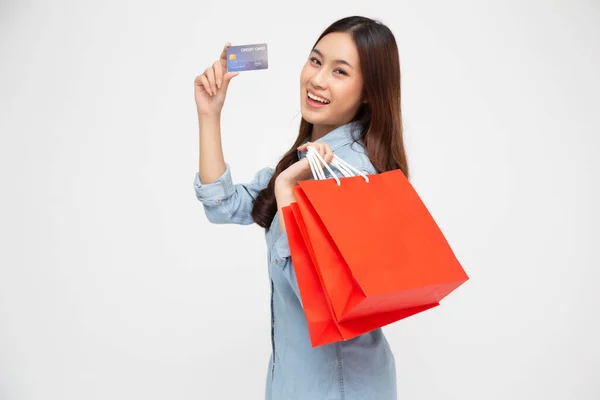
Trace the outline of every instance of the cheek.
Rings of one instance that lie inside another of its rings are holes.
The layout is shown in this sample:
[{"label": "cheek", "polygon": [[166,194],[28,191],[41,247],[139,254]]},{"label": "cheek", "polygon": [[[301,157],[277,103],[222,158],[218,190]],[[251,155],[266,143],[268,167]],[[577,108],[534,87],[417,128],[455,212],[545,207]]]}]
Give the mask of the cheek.
[{"label": "cheek", "polygon": [[300,76],[300,83],[303,84],[307,82],[309,80],[310,76],[309,70],[306,65],[305,65],[301,71]]},{"label": "cheek", "polygon": [[341,106],[345,108],[349,108],[353,107],[356,103],[361,101],[361,86],[353,83],[348,82],[344,82],[344,83],[336,86],[334,94],[336,101]]}]

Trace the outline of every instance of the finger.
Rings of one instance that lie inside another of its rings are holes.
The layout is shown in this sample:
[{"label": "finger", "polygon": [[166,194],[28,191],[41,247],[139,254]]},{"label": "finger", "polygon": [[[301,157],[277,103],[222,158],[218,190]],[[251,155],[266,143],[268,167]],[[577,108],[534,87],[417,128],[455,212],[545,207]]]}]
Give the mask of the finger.
[{"label": "finger", "polygon": [[320,145],[319,152],[324,161],[328,164],[331,162],[331,158],[329,154],[331,153],[331,150],[328,144],[326,143],[321,143]]},{"label": "finger", "polygon": [[330,164],[333,159],[333,152],[332,152],[330,147],[328,146],[327,146],[324,158],[327,163]]},{"label": "finger", "polygon": [[194,86],[199,88],[201,91],[205,91],[205,90],[202,83],[202,79],[203,75],[198,75],[197,77],[196,75],[194,82]]},{"label": "finger", "polygon": [[[323,158],[324,153],[322,143],[313,142],[309,142],[308,144],[307,142],[307,147],[312,147],[316,152],[317,154],[317,159]],[[308,148],[307,149],[308,152]]]},{"label": "finger", "polygon": [[227,42],[224,47],[222,52],[219,58],[220,63],[222,67],[222,68],[226,68],[227,64],[227,48],[231,46],[231,42]]},{"label": "finger", "polygon": [[308,150],[308,146],[312,145],[312,142],[306,142],[297,148],[297,150],[304,152],[306,152]]},{"label": "finger", "polygon": [[201,88],[202,88],[210,95],[211,95],[210,88],[210,84],[206,76],[206,75],[202,74],[199,78],[201,84]]},{"label": "finger", "polygon": [[219,60],[218,60],[213,63],[213,69],[215,77],[216,82],[216,86],[217,88],[221,88],[223,75],[223,68],[222,68]]},{"label": "finger", "polygon": [[319,150],[319,154],[324,158],[326,151],[326,145],[323,143],[321,143],[318,149]]},{"label": "finger", "polygon": [[211,94],[212,95],[216,94],[216,87],[215,76],[214,71],[212,67],[210,67],[206,69],[205,74],[210,84]]},{"label": "finger", "polygon": [[225,60],[226,62],[227,56],[227,48],[231,46],[231,44],[232,43],[228,42],[225,44],[220,57],[221,60]]}]

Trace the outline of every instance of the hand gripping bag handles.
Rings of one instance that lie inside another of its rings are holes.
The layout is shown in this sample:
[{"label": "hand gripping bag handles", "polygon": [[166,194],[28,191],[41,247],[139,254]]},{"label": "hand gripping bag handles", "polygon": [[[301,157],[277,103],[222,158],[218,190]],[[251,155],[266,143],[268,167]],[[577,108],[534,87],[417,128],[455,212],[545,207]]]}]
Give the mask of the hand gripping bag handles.
[{"label": "hand gripping bag handles", "polygon": [[[443,298],[469,279],[435,221],[418,195],[400,169],[367,176],[335,155],[331,164],[345,176],[339,179],[317,152],[309,147],[307,156],[315,180],[300,181],[294,189],[296,202],[282,209],[294,268],[313,347],[351,338],[439,305]],[[328,169],[334,179],[326,179],[319,161]]]}]

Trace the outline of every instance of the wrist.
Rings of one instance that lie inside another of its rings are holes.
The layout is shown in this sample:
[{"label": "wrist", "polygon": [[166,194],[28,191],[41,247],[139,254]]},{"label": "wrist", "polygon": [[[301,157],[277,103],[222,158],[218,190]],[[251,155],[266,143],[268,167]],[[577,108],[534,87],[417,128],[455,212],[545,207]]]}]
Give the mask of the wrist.
[{"label": "wrist", "polygon": [[212,113],[210,114],[198,114],[198,120],[200,124],[216,124],[220,123],[221,119],[221,114],[219,113]]},{"label": "wrist", "polygon": [[295,201],[295,195],[293,189],[293,185],[286,185],[279,183],[281,184],[275,186],[275,199],[279,208],[282,208],[286,206]]},{"label": "wrist", "polygon": [[280,175],[276,178],[275,182],[274,189],[276,195],[276,197],[278,193],[287,192],[291,191],[293,186],[292,182],[285,178],[285,176]]}]

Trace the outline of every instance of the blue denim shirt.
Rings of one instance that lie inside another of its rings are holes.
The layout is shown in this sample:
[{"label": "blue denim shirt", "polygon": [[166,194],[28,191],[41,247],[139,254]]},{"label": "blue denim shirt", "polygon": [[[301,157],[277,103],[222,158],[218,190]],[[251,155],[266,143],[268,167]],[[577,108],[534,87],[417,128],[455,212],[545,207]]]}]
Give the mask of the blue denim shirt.
[{"label": "blue denim shirt", "polygon": [[[349,340],[312,348],[294,271],[286,231],[281,232],[277,213],[265,234],[268,256],[268,269],[271,286],[272,355],[269,361],[267,376],[266,400],[396,400],[396,373],[394,357],[381,328]],[[257,195],[268,183],[275,169],[269,167],[259,170],[252,181],[246,184],[233,184],[229,164],[226,164],[226,171],[212,184],[201,184],[197,172],[194,179],[195,195],[203,205],[208,221],[220,224],[253,224],[250,212]],[[362,141],[352,143],[359,133],[357,122],[351,122],[333,130],[315,142],[327,142],[335,154],[366,174],[377,173],[366,154]],[[298,151],[299,159],[305,158],[306,154]],[[338,177],[344,176],[331,166]],[[331,177],[329,171],[325,168],[326,177]]]}]

